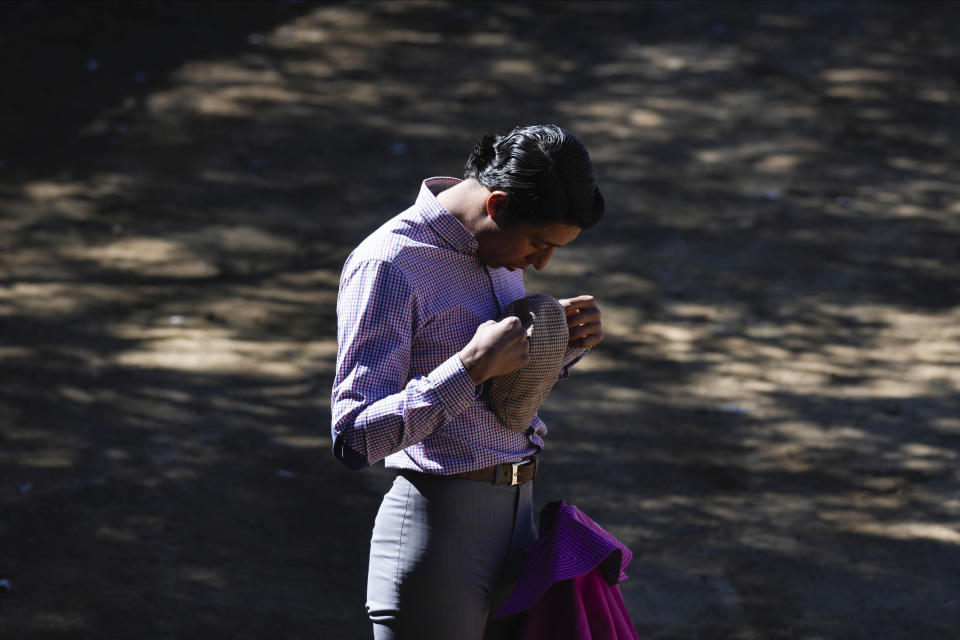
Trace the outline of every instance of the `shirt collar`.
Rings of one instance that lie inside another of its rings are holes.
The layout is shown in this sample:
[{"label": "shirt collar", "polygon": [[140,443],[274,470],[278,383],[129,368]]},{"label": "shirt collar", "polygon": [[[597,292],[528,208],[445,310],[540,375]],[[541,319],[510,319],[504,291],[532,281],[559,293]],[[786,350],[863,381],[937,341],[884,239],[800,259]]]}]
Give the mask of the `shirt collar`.
[{"label": "shirt collar", "polygon": [[460,179],[449,177],[432,177],[423,181],[416,203],[421,216],[438,235],[456,250],[469,255],[476,255],[477,247],[477,241],[455,216],[444,208],[437,199],[436,195],[445,190],[461,182]]}]

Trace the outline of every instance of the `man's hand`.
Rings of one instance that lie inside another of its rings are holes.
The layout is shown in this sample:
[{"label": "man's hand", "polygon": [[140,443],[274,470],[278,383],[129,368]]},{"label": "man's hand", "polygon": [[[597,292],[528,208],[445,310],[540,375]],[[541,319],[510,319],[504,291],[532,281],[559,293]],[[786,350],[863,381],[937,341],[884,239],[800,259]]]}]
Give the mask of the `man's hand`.
[{"label": "man's hand", "polygon": [[498,322],[491,320],[480,325],[471,340],[458,354],[464,366],[474,383],[478,385],[490,378],[508,373],[524,366],[529,362],[529,343],[526,332],[518,318],[511,316]]},{"label": "man's hand", "polygon": [[601,313],[593,296],[587,295],[582,295],[574,298],[558,300],[564,309],[570,334],[569,347],[589,349],[600,343],[603,339]]}]

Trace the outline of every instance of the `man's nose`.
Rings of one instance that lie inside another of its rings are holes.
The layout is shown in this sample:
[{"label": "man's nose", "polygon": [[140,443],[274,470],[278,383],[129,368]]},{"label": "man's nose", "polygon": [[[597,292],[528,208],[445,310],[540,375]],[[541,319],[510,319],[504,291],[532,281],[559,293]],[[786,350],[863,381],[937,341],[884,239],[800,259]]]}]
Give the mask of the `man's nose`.
[{"label": "man's nose", "polygon": [[550,259],[554,250],[553,246],[538,252],[532,256],[531,263],[536,270],[541,270],[546,266]]}]

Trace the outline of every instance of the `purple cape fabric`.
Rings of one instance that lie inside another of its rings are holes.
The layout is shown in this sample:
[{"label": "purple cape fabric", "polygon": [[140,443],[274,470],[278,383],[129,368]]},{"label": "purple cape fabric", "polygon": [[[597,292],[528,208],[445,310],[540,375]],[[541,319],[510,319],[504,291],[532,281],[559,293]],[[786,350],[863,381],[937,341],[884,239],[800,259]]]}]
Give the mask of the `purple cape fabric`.
[{"label": "purple cape fabric", "polygon": [[500,617],[525,611],[519,639],[525,640],[639,640],[622,598],[618,583],[627,578],[624,571],[633,558],[630,550],[575,507],[560,500],[545,506],[541,515],[540,536],[527,550],[527,557],[520,577],[509,598],[495,616]]},{"label": "purple cape fabric", "polygon": [[514,614],[529,609],[555,583],[565,580],[580,577],[596,568],[608,585],[615,585],[628,577],[624,572],[632,559],[632,553],[628,548],[575,507],[560,500],[546,505],[541,513],[539,538],[528,548],[525,564],[519,579],[509,598],[497,612],[496,617]]},{"label": "purple cape fabric", "polygon": [[618,585],[611,585],[606,582],[599,570],[594,569],[579,577],[561,581],[551,586],[547,591],[524,615],[518,640],[640,640],[627,611]]}]

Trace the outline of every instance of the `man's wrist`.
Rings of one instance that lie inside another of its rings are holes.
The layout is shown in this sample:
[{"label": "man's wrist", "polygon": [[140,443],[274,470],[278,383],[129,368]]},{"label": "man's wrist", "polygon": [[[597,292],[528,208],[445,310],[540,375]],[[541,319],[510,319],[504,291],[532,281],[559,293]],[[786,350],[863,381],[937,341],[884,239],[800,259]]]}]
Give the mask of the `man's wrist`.
[{"label": "man's wrist", "polygon": [[488,378],[483,374],[485,373],[482,369],[479,358],[475,357],[465,349],[458,352],[461,363],[469,376],[476,386],[481,384]]}]

